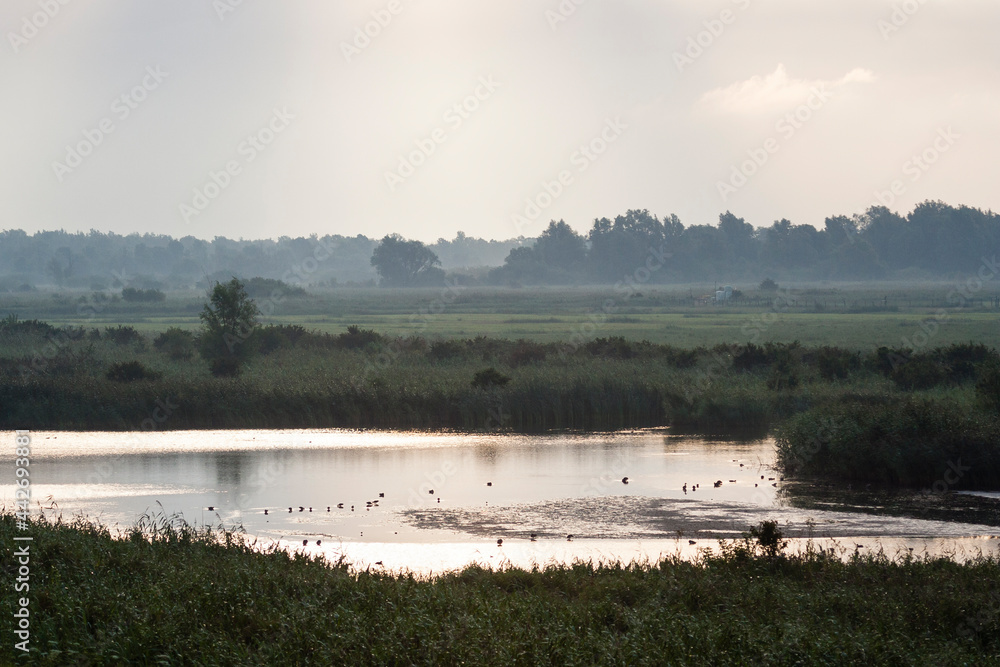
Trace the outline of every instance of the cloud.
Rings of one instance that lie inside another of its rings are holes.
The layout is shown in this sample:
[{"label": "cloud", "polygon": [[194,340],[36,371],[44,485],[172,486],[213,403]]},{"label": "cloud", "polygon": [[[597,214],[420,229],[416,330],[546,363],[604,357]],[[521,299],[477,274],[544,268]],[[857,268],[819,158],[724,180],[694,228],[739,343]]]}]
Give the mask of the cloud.
[{"label": "cloud", "polygon": [[747,80],[711,90],[701,97],[701,104],[717,112],[733,114],[747,114],[786,109],[802,103],[811,95],[814,89],[832,90],[853,83],[869,83],[875,81],[875,76],[869,69],[855,68],[839,79],[833,80],[820,80],[796,79],[789,76],[783,64],[779,64],[773,73],[763,76],[756,75]]}]

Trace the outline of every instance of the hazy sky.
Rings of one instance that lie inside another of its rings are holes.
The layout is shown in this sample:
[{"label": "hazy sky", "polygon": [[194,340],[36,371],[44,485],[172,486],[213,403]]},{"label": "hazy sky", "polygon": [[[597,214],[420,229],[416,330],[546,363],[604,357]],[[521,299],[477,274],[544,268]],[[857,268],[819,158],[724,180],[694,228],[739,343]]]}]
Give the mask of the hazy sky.
[{"label": "hazy sky", "polygon": [[585,233],[593,219],[643,207],[660,216],[676,213],[686,225],[712,223],[727,209],[760,227],[781,218],[821,226],[826,215],[860,213],[880,197],[901,212],[926,199],[1000,210],[1000,46],[1000,3],[995,0],[711,0],[350,0],[102,0],[3,0],[0,13],[4,42],[0,46],[1,228],[88,230],[254,238],[334,233],[378,236],[394,231],[426,241],[465,233],[495,239],[535,235],[554,217]]}]

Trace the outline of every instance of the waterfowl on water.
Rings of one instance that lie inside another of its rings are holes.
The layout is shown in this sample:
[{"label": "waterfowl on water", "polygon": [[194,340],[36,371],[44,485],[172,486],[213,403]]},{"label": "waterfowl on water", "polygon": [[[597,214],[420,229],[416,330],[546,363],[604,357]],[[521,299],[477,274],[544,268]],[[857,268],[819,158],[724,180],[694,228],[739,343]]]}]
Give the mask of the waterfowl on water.
[{"label": "waterfowl on water", "polygon": [[433,495],[434,494],[434,490],[432,489],[428,491],[429,495]]},{"label": "waterfowl on water", "polygon": [[690,540],[689,538],[689,545],[695,545],[696,543],[696,541],[694,540]]},{"label": "waterfowl on water", "polygon": [[567,540],[570,541],[573,539],[574,535],[572,534],[568,534],[567,536]]},{"label": "waterfowl on water", "polygon": [[537,538],[537,534],[535,533],[531,533],[530,535],[530,539],[534,542]]},{"label": "waterfowl on water", "polygon": [[293,508],[291,507],[290,508],[289,506],[288,511],[290,514],[293,510]]},{"label": "waterfowl on water", "polygon": [[722,482],[721,480],[717,480],[714,484],[715,485],[713,486],[717,488],[722,486]]},{"label": "waterfowl on water", "polygon": [[501,538],[499,539],[497,539],[497,544],[498,546],[502,546],[503,542],[503,539]]},{"label": "waterfowl on water", "polygon": [[305,508],[303,507],[305,506],[300,506],[299,508],[299,512],[303,512]]},{"label": "waterfowl on water", "polygon": [[265,515],[268,515],[268,509],[265,509],[264,512]]},{"label": "waterfowl on water", "polygon": [[379,495],[380,498],[384,498],[385,496],[384,492],[380,492]]},{"label": "waterfowl on water", "polygon": [[344,504],[342,503],[338,503],[337,505],[338,509],[342,509],[344,506]]},{"label": "waterfowl on water", "polygon": [[622,482],[623,484],[627,484],[629,483],[629,479],[627,476],[622,478]]},{"label": "waterfowl on water", "polygon": [[316,544],[318,545],[316,546],[320,546],[322,542],[321,540],[317,540]]},{"label": "waterfowl on water", "polygon": [[208,511],[214,511],[214,506],[208,506]]},{"label": "waterfowl on water", "polygon": [[308,540],[303,540],[303,546],[307,546],[308,542]]},{"label": "waterfowl on water", "polygon": [[490,481],[485,484],[489,487],[493,486],[492,485],[492,482]]}]

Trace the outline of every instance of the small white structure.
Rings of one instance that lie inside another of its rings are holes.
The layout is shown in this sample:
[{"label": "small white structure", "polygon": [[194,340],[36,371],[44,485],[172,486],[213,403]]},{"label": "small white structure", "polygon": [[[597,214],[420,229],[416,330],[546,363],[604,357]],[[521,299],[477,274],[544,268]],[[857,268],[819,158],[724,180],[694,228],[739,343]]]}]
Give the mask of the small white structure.
[{"label": "small white structure", "polygon": [[720,290],[716,290],[716,302],[724,302],[730,300],[732,297],[733,291],[733,287],[730,285],[726,285]]}]

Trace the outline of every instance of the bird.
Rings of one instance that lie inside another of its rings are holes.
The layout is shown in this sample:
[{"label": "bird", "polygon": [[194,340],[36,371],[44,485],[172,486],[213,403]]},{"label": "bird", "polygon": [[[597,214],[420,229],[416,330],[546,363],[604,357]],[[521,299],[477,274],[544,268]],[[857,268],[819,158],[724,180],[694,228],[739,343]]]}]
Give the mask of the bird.
[{"label": "bird", "polygon": [[763,475],[761,475],[761,480],[764,480],[765,478],[765,476]]},{"label": "bird", "polygon": [[714,484],[715,485],[713,486],[717,488],[722,486],[722,482],[721,480],[717,480]]},{"label": "bird", "polygon": [[503,539],[501,538],[499,539],[497,539],[497,543],[498,547],[503,545]]},{"label": "bird", "polygon": [[299,507],[299,512],[303,512],[305,508],[302,506]]},{"label": "bird", "polygon": [[375,565],[383,565],[383,562],[381,561],[377,561],[376,560]]},{"label": "bird", "polygon": [[685,483],[682,488],[683,491],[686,495],[687,491],[687,484]]},{"label": "bird", "polygon": [[265,509],[264,512],[265,515],[268,515],[268,509]]},{"label": "bird", "polygon": [[628,484],[629,482],[629,478],[626,476],[627,477],[623,477],[622,482],[624,484]]},{"label": "bird", "polygon": [[434,490],[432,489],[428,491],[429,495],[433,495],[434,494]]},{"label": "bird", "polygon": [[380,492],[379,495],[380,498],[384,498],[385,496],[384,492]]},{"label": "bird", "polygon": [[353,504],[351,507],[351,511],[355,511],[355,507]]},{"label": "bird", "polygon": [[490,481],[485,484],[489,487],[493,486],[492,485],[492,482]]},{"label": "bird", "polygon": [[530,535],[530,539],[534,542],[537,538],[537,534],[535,533],[531,533]]},{"label": "bird", "polygon": [[338,503],[337,505],[338,509],[342,509],[344,506],[344,504],[342,503]]},{"label": "bird", "polygon": [[695,545],[696,543],[696,541],[694,540],[690,540],[689,538],[689,545]]},{"label": "bird", "polygon": [[292,507],[289,507],[288,510],[289,514],[290,513],[293,511]]},{"label": "bird", "polygon": [[308,544],[308,540],[303,540],[303,546],[306,546]]},{"label": "bird", "polygon": [[313,511],[313,508],[311,507],[308,508],[310,513],[311,512]]},{"label": "bird", "polygon": [[331,507],[329,505],[327,508],[328,513],[329,512],[331,511]]},{"label": "bird", "polygon": [[568,534],[567,536],[567,540],[570,541],[573,539],[574,535],[572,534]]},{"label": "bird", "polygon": [[214,506],[208,506],[208,511],[214,511]]},{"label": "bird", "polygon": [[322,542],[321,540],[317,540],[316,544],[318,545],[316,546],[320,546]]},{"label": "bird", "polygon": [[736,483],[736,480],[729,480],[730,483]]}]

